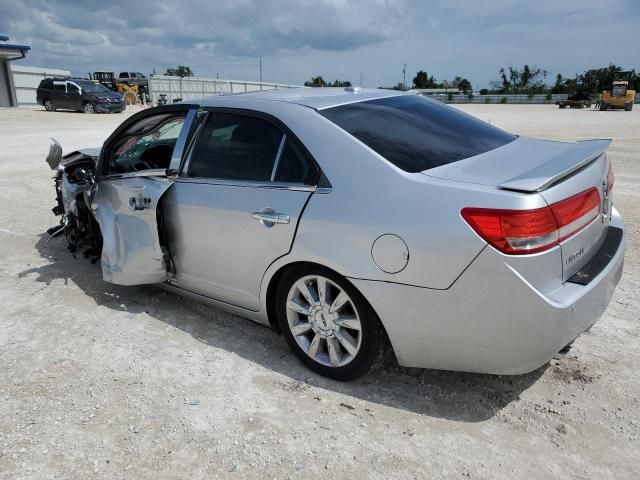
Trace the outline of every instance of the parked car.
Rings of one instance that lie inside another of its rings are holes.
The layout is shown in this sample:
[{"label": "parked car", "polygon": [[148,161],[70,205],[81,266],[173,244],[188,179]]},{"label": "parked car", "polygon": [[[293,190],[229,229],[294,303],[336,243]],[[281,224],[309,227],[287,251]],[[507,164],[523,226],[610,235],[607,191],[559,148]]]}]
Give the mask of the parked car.
[{"label": "parked car", "polygon": [[86,113],[96,113],[121,112],[125,109],[123,98],[119,93],[112,91],[100,84],[84,79],[68,78],[48,78],[41,81],[37,90],[37,103],[43,105],[47,111],[54,111],[60,109],[82,111]]},{"label": "parked car", "polygon": [[517,137],[434,100],[396,91],[324,88],[280,90],[217,97],[148,109],[127,119],[98,150],[78,150],[61,158],[61,148],[54,143],[46,162],[57,171],[56,187],[61,225],[50,234],[65,233],[73,250],[83,243],[100,256],[104,280],[121,285],[154,284],[281,330],[295,355],[315,372],[340,380],[354,379],[380,364],[391,349],[402,366],[517,375],[540,367],[595,323],[606,308],[622,272],[625,237],[623,220],[612,205],[613,173],[606,151],[610,141],[595,140],[567,143]]}]

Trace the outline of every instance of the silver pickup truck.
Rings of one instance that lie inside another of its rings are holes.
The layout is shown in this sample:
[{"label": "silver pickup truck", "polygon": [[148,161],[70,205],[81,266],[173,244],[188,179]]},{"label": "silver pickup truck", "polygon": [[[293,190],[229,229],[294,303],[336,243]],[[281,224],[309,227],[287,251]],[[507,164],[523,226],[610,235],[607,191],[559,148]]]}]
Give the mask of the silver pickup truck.
[{"label": "silver pickup truck", "polygon": [[118,79],[121,82],[131,84],[129,85],[137,84],[142,91],[148,93],[148,78],[143,74],[139,72],[120,72]]}]

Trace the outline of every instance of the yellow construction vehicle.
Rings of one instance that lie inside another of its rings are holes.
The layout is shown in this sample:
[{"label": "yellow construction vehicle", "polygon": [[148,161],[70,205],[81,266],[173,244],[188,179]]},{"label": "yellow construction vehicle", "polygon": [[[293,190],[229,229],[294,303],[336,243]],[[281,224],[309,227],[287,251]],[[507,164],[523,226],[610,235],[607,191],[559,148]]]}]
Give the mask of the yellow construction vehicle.
[{"label": "yellow construction vehicle", "polygon": [[132,105],[137,103],[140,101],[139,96],[139,88],[137,84],[131,84],[120,81],[116,79],[114,72],[104,71],[97,71],[90,75],[90,77],[94,82],[102,84],[111,90],[116,91],[122,95],[126,105]]},{"label": "yellow construction vehicle", "polygon": [[614,80],[610,90],[604,90],[601,95],[600,104],[600,110],[615,109],[624,109],[627,111],[631,111],[635,100],[636,93],[635,89],[629,88],[631,81],[631,72],[625,72],[619,72],[619,78],[623,78],[624,75],[628,75],[626,80]]}]

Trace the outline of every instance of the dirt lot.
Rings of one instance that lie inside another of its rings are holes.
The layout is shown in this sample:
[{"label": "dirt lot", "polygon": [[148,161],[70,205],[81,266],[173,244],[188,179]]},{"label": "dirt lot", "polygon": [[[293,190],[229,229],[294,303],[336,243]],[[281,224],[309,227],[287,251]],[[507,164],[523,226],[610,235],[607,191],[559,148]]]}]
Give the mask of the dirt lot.
[{"label": "dirt lot", "polygon": [[580,338],[569,356],[522,377],[503,377],[393,368],[348,384],[332,382],[309,372],[289,353],[283,339],[272,331],[242,319],[148,287],[117,287],[102,281],[99,266],[70,255],[63,240],[55,239],[46,247],[44,231],[58,222],[51,212],[54,196],[50,174],[44,162],[50,136],[59,140],[66,149],[99,145],[125,115],[94,115],[21,109],[0,110],[0,305],[0,478],[60,479],[223,478],[475,478],[498,479],[529,478],[640,478],[640,299],[640,112],[559,110],[551,106],[474,105],[462,109],[518,134],[553,139],[614,138],[610,153],[616,170],[615,203],[627,221],[628,243],[624,277],[604,318],[588,333]]}]

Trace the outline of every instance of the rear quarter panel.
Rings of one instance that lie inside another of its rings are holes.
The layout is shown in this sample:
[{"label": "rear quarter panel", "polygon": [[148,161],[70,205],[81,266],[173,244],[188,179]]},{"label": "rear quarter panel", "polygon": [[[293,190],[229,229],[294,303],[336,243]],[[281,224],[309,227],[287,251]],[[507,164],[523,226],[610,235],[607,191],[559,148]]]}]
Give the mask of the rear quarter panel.
[{"label": "rear quarter panel", "polygon": [[[317,193],[312,196],[302,216],[291,253],[273,265],[264,277],[267,281],[277,268],[289,262],[308,261],[322,264],[348,277],[400,283],[438,289],[448,289],[486,245],[460,217],[460,210],[467,206],[482,206],[500,208],[536,208],[546,205],[539,195],[524,195],[488,187],[432,178],[418,173],[410,174],[397,168],[312,109],[282,102],[246,102],[252,108],[265,111],[280,118],[307,147],[331,183],[331,193]],[[385,273],[374,264],[371,252],[374,241],[382,235],[391,233],[401,237],[409,248],[409,262],[403,270],[395,274]]]}]

